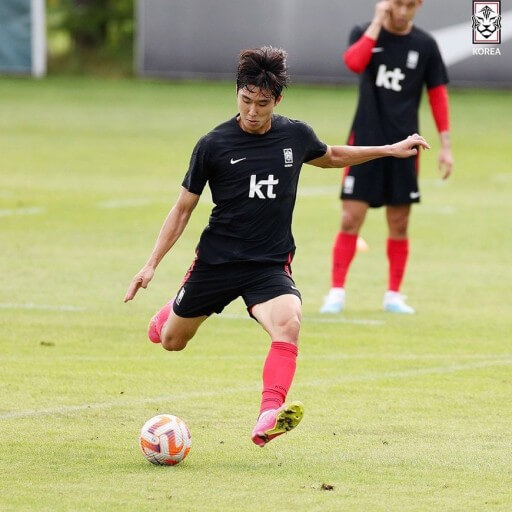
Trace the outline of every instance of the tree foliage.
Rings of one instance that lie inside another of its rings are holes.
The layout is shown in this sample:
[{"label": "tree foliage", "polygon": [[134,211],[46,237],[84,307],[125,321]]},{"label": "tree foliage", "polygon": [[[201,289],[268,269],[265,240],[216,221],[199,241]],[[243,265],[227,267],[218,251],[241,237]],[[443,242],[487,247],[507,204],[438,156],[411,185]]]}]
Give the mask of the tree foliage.
[{"label": "tree foliage", "polygon": [[134,23],[134,0],[51,0],[48,8],[60,11],[61,15],[60,19],[61,27],[69,32],[72,41],[78,48],[99,50],[104,48],[119,49],[133,45]]},{"label": "tree foliage", "polygon": [[131,74],[133,63],[134,23],[134,0],[47,0],[49,48],[49,70],[75,73],[110,74]]}]

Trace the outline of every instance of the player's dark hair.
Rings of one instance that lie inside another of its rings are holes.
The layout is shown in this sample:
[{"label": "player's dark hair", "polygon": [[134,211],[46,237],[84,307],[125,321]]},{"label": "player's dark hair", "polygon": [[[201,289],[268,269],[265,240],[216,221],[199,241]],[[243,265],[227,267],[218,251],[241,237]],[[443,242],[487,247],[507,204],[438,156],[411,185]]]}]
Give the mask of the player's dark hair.
[{"label": "player's dark hair", "polygon": [[251,88],[257,87],[264,92],[267,91],[276,99],[281,95],[283,89],[289,82],[289,77],[287,73],[286,62],[287,55],[286,51],[280,48],[275,48],[271,46],[263,46],[265,47],[254,49],[244,49],[240,54],[237,72],[237,92],[241,89],[246,88],[252,92]]}]

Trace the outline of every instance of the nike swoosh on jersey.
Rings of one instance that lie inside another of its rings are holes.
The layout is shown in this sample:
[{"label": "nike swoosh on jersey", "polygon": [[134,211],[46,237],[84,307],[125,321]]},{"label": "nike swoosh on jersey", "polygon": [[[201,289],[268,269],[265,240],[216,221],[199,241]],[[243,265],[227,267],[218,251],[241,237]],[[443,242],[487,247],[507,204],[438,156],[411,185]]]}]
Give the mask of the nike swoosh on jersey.
[{"label": "nike swoosh on jersey", "polygon": [[246,157],[238,159],[236,159],[236,160],[232,158],[231,158],[230,162],[232,166],[233,165],[242,161],[246,159]]},{"label": "nike swoosh on jersey", "polygon": [[379,53],[384,51],[384,48],[382,47],[375,47],[372,49],[372,53]]},{"label": "nike swoosh on jersey", "polygon": [[410,198],[413,199],[418,199],[420,196],[420,192],[410,192]]}]

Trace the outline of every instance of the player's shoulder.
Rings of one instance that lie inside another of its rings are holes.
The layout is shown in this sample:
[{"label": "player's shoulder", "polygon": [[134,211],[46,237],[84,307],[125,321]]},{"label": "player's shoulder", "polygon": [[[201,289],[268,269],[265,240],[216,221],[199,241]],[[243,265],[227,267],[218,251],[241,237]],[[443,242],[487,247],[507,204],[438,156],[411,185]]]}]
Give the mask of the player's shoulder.
[{"label": "player's shoulder", "polygon": [[422,44],[426,46],[433,46],[437,45],[435,38],[428,32],[414,25],[411,31],[410,35],[413,40],[418,43]]},{"label": "player's shoulder", "polygon": [[292,129],[295,128],[299,129],[305,127],[303,126],[308,126],[307,123],[301,120],[297,119],[290,118],[279,114],[273,114],[273,123],[275,127],[284,128],[284,129],[288,128]]},{"label": "player's shoulder", "polygon": [[275,114],[273,120],[273,124],[274,128],[289,131],[300,134],[308,134],[313,131],[309,124],[301,120],[289,118],[285,116]]},{"label": "player's shoulder", "polygon": [[210,140],[220,136],[225,136],[226,134],[230,134],[238,131],[238,126],[236,121],[236,117],[232,117],[216,126],[203,137],[207,137]]},{"label": "player's shoulder", "polygon": [[236,119],[235,117],[221,123],[213,128],[207,133],[200,137],[197,144],[202,146],[207,147],[222,139],[228,136],[232,135],[237,132],[236,127]]}]

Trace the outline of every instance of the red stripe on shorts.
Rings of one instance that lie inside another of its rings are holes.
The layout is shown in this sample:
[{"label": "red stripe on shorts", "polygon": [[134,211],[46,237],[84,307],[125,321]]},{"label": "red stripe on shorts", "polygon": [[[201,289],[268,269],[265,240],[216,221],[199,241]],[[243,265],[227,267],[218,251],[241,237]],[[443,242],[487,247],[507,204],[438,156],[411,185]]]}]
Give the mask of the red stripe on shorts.
[{"label": "red stripe on shorts", "polygon": [[[347,145],[352,146],[354,145],[355,139],[355,133],[353,132],[351,132],[348,139],[347,144]],[[343,182],[343,181],[350,171],[350,166],[346,166],[344,170],[342,176],[342,184]]]},{"label": "red stripe on shorts", "polygon": [[289,253],[287,261],[285,265],[284,264],[284,269],[287,274],[291,277],[290,265],[292,260],[292,255],[293,254]]},{"label": "red stripe on shorts", "polygon": [[181,284],[181,286],[183,286],[189,278],[194,268],[198,258],[198,252],[196,251],[195,257],[186,274]]}]

